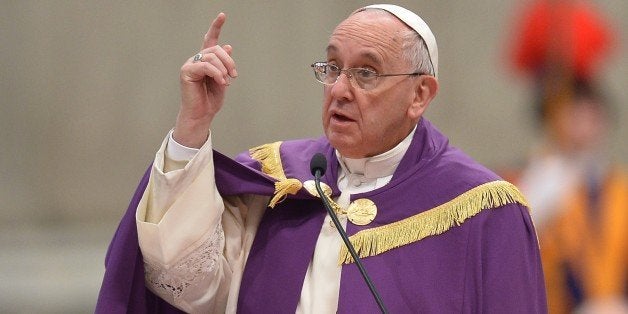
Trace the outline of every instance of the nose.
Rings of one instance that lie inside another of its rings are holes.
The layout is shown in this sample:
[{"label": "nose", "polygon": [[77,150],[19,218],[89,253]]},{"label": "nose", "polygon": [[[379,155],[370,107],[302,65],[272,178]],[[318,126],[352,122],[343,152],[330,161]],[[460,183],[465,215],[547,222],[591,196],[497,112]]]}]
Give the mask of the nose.
[{"label": "nose", "polygon": [[[330,93],[333,98],[340,99],[351,100],[353,97],[353,87],[352,83],[353,80],[351,76],[350,72],[345,71],[341,71],[340,75],[337,78],[335,83],[331,87]],[[346,74],[343,76],[342,74]]]}]

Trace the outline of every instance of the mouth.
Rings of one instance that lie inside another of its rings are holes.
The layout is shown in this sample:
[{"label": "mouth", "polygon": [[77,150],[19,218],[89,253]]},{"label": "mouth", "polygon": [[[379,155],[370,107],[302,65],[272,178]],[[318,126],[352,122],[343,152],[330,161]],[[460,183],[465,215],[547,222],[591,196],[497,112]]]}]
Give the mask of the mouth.
[{"label": "mouth", "polygon": [[333,113],[332,118],[339,121],[354,121],[346,116],[339,114],[334,114]]},{"label": "mouth", "polygon": [[331,120],[338,123],[343,123],[354,122],[355,120],[348,117],[348,116],[341,114],[337,112],[333,112],[331,116]]}]

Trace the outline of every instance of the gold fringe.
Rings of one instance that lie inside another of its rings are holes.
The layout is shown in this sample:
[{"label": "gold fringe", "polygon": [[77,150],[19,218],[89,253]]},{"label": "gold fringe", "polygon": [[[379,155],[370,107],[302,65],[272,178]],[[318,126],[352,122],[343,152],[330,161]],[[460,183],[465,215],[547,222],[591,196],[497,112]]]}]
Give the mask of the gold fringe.
[{"label": "gold fringe", "polygon": [[296,194],[303,186],[301,182],[297,179],[292,178],[288,179],[284,172],[281,160],[280,151],[281,141],[262,145],[250,149],[249,151],[250,157],[261,163],[261,171],[278,180],[275,184],[275,188],[274,195],[269,203],[269,207],[273,208],[287,197],[288,194]]},{"label": "gold fringe", "polygon": [[253,148],[249,149],[249,153],[252,158],[260,162],[262,172],[269,175],[274,178],[281,181],[286,179],[286,178],[281,161],[280,152],[280,146],[283,142],[279,141],[273,143],[261,145]]},{"label": "gold fringe", "polygon": [[[360,231],[349,238],[361,258],[377,255],[401,246],[416,242],[429,236],[438,235],[447,231],[452,227],[460,225],[469,218],[474,216],[483,210],[495,208],[508,204],[517,203],[528,206],[524,197],[518,189],[510,183],[505,181],[493,181],[478,186],[460,195],[448,202],[426,211],[399,221],[382,226]],[[344,245],[339,255],[339,265],[355,262]]]},{"label": "gold fringe", "polygon": [[271,200],[270,199],[269,207],[274,208],[275,205],[281,202],[286,198],[289,193],[293,195],[297,193],[303,186],[301,182],[297,179],[291,178],[292,179],[287,179],[280,181],[275,182],[275,194]]}]

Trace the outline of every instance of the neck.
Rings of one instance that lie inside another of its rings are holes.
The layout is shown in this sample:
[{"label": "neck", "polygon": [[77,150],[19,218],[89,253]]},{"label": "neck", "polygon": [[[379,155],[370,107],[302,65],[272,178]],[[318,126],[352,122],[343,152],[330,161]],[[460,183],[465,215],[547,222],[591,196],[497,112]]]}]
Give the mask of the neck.
[{"label": "neck", "polygon": [[371,157],[357,158],[351,158],[343,156],[340,152],[336,150],[336,154],[342,169],[349,174],[358,174],[373,178],[388,176],[393,174],[412,141],[416,129],[416,125],[413,130],[394,147],[380,154]]}]

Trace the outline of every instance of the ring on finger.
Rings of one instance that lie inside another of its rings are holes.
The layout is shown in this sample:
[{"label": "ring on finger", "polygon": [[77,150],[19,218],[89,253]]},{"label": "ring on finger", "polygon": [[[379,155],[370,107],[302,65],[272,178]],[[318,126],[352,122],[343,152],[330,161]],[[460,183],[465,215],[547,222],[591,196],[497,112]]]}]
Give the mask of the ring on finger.
[{"label": "ring on finger", "polygon": [[197,53],[199,54],[194,55],[193,60],[194,63],[199,62],[203,62],[202,57],[203,59],[203,54],[201,53]]}]

